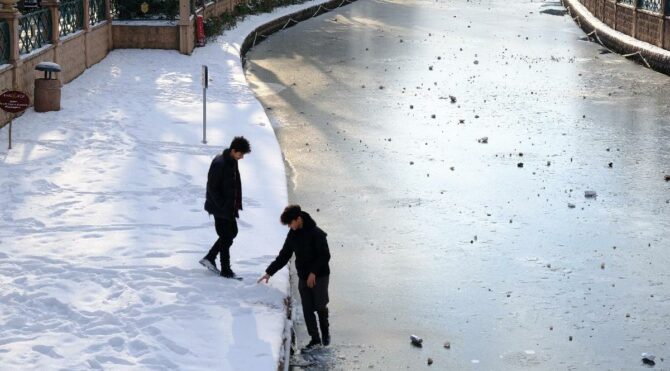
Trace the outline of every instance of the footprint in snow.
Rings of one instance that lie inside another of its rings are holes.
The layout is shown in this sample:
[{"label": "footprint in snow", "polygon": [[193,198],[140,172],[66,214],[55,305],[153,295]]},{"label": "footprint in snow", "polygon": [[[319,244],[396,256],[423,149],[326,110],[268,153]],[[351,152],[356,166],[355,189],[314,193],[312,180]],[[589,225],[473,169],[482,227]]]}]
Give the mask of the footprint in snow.
[{"label": "footprint in snow", "polygon": [[65,358],[59,354],[55,352],[52,346],[39,345],[35,345],[32,349],[37,352],[45,355],[49,357],[57,359],[60,359]]}]

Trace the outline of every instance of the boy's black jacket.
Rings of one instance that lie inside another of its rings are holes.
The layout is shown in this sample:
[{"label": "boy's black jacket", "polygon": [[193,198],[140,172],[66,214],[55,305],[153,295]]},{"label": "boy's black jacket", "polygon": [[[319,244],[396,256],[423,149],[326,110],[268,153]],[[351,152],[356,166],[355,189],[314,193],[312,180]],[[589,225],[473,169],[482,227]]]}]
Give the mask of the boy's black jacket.
[{"label": "boy's black jacket", "polygon": [[211,163],[208,175],[206,198],[204,208],[208,213],[220,218],[231,221],[239,216],[238,211],[242,209],[242,194],[240,174],[238,168],[237,160],[230,156],[230,149],[225,149],[222,154],[216,156]]},{"label": "boy's black jacket", "polygon": [[307,279],[310,273],[314,273],[318,277],[328,276],[330,273],[329,265],[330,255],[325,232],[318,227],[315,222],[308,213],[302,211],[303,228],[296,230],[290,230],[287,235],[285,242],[278,256],[266,269],[266,273],[271,276],[287,264],[294,252],[296,257],[295,262],[299,278],[303,280]]}]

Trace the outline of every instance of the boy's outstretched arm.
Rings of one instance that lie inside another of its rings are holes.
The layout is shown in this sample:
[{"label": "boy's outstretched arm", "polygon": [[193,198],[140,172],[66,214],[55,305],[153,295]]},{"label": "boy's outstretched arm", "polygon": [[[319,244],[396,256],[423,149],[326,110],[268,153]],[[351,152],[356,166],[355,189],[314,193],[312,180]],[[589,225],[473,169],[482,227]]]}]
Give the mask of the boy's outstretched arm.
[{"label": "boy's outstretched arm", "polygon": [[292,256],[293,252],[286,240],[279,254],[274,261],[270,264],[266,270],[265,274],[258,280],[258,284],[259,283],[264,280],[267,283],[270,277],[287,264]]}]

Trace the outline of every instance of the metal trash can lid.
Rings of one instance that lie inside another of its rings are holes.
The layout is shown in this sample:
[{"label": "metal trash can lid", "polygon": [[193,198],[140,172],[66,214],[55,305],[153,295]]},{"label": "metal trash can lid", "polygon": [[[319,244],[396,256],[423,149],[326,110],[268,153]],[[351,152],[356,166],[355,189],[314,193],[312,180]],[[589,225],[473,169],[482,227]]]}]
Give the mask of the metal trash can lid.
[{"label": "metal trash can lid", "polygon": [[39,71],[52,72],[59,72],[61,71],[61,67],[57,63],[51,62],[42,62],[38,64],[37,64],[35,68],[35,69]]}]

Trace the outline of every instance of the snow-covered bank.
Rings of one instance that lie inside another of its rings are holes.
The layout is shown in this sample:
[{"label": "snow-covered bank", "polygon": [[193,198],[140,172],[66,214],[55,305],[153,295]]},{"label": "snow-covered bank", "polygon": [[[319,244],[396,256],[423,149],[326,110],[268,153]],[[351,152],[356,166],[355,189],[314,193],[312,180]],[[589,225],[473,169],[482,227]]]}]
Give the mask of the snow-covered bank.
[{"label": "snow-covered bank", "polygon": [[[261,23],[325,1],[319,0],[252,17],[189,57],[168,50],[117,50],[62,89],[62,111],[38,114],[31,110],[14,122],[12,151],[6,149],[8,129],[0,130],[0,324],[0,369],[164,368],[274,370],[280,358],[284,325],[284,299],[288,294],[288,274],[285,270],[277,274],[269,285],[257,285],[255,280],[280,248],[286,231],[277,218],[288,200],[280,149],[264,110],[247,86],[238,53],[245,37]],[[197,264],[216,238],[212,221],[202,209],[207,170],[212,157],[221,151],[235,135],[244,135],[252,143],[252,153],[240,163],[244,196],[244,210],[239,221],[240,233],[231,250],[233,268],[245,281],[222,280]],[[211,79],[208,94],[208,145],[201,144],[202,93],[200,78],[201,64],[208,65]]]}]

